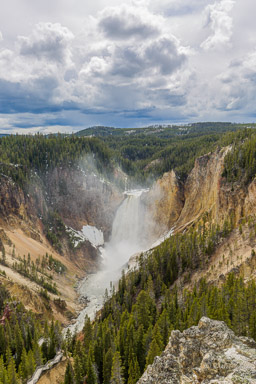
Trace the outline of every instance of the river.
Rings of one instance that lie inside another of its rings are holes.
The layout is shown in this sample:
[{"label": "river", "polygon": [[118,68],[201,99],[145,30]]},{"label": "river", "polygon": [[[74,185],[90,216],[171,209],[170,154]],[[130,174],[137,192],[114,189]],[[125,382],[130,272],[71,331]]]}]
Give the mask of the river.
[{"label": "river", "polygon": [[68,328],[72,334],[81,331],[84,325],[85,316],[89,316],[91,320],[95,317],[96,312],[103,306],[104,300],[104,295],[107,288],[110,292],[110,284],[118,281],[121,276],[122,271],[125,267],[131,256],[149,248],[151,244],[146,242],[142,232],[144,227],[143,223],[144,217],[144,213],[140,198],[142,194],[149,190],[141,189],[140,190],[126,191],[125,198],[117,211],[112,227],[112,232],[110,240],[101,250],[103,260],[101,269],[95,274],[89,275],[80,282],[78,288],[78,292],[81,297],[86,297],[88,304],[80,313],[75,322],[69,326],[64,331],[64,335]]}]

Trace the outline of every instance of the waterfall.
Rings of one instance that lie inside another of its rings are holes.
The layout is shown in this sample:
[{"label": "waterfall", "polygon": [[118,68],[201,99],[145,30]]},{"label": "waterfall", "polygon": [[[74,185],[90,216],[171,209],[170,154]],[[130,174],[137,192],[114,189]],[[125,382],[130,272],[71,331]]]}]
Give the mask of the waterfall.
[{"label": "waterfall", "polygon": [[132,255],[143,250],[147,245],[143,237],[144,219],[144,209],[140,197],[144,190],[126,192],[126,197],[118,209],[112,227],[112,232],[110,240],[105,246],[102,251],[104,262],[101,269],[95,274],[89,276],[82,280],[78,288],[79,294],[88,299],[88,305],[80,313],[75,323],[66,328],[64,334],[69,328],[72,333],[80,331],[83,327],[86,314],[93,320],[95,313],[103,306],[105,289],[109,289],[111,282],[116,282],[121,276],[121,269],[128,261]]},{"label": "waterfall", "polygon": [[117,211],[113,224],[111,237],[109,242],[105,248],[105,257],[106,261],[105,265],[107,268],[120,267],[128,261],[130,256],[137,252],[142,251],[146,245],[144,241],[143,231],[144,221],[144,209],[141,203],[140,196],[143,191],[135,191],[133,192],[127,193],[127,196]]}]

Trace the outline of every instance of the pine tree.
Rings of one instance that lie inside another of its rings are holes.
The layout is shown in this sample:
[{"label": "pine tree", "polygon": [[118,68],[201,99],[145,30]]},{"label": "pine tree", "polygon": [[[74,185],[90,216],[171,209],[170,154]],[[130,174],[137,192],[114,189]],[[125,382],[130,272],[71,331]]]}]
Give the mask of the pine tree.
[{"label": "pine tree", "polygon": [[78,354],[74,353],[74,373],[75,383],[78,384],[82,383],[83,377],[84,377],[83,372],[82,364],[80,358]]},{"label": "pine tree", "polygon": [[56,339],[55,331],[54,327],[54,323],[52,320],[50,331],[50,335],[49,333],[50,340],[48,352],[48,358],[49,360],[53,359],[56,353],[57,346]]},{"label": "pine tree", "polygon": [[28,353],[28,375],[31,376],[34,372],[36,368],[36,365],[33,352],[31,349]]},{"label": "pine tree", "polygon": [[16,359],[16,364],[18,367],[21,361],[21,358],[22,352],[24,348],[24,343],[22,335],[18,322],[16,322],[14,331],[15,341]]},{"label": "pine tree", "polygon": [[137,360],[139,364],[141,374],[144,370],[145,364],[145,355],[144,336],[144,329],[142,325],[140,325],[137,332],[136,349],[136,354]]},{"label": "pine tree", "polygon": [[110,347],[105,355],[104,353],[103,362],[103,384],[110,384],[111,375],[111,371],[113,359],[113,353],[111,348]]},{"label": "pine tree", "polygon": [[91,322],[89,317],[87,316],[85,320],[85,322],[83,330],[84,338],[84,345],[87,349],[88,347],[87,352],[89,348],[90,343],[92,340],[92,327]]},{"label": "pine tree", "polygon": [[129,376],[128,380],[128,384],[136,384],[139,379],[141,375],[140,372],[140,368],[136,357],[133,353],[133,355],[129,362],[129,369],[128,374]]},{"label": "pine tree", "polygon": [[17,375],[16,370],[15,363],[13,358],[11,358],[9,363],[8,366],[7,370],[8,376],[8,384],[19,384],[18,376]]},{"label": "pine tree", "polygon": [[3,325],[0,325],[0,355],[5,355],[6,349],[6,339],[5,330]]},{"label": "pine tree", "polygon": [[159,347],[157,340],[154,338],[151,343],[150,346],[147,356],[146,360],[146,364],[148,365],[153,363],[155,357],[160,355],[162,351]]},{"label": "pine tree", "polygon": [[95,372],[95,370],[93,364],[92,358],[89,354],[88,361],[87,376],[86,383],[89,384],[97,384],[97,378]]},{"label": "pine tree", "polygon": [[256,310],[252,310],[254,311],[250,314],[249,325],[249,336],[253,338],[255,341],[256,339]]},{"label": "pine tree", "polygon": [[70,360],[68,360],[68,361],[65,372],[64,384],[74,384],[74,375],[72,366]]},{"label": "pine tree", "polygon": [[22,352],[21,359],[21,364],[20,362],[18,373],[19,371],[19,377],[21,377],[23,383],[25,383],[27,378],[28,378],[29,374],[28,358],[27,355],[25,348],[24,347]]},{"label": "pine tree", "polygon": [[6,350],[6,353],[5,358],[6,366],[8,366],[12,358],[12,355],[11,350],[9,344]]},{"label": "pine tree", "polygon": [[43,364],[43,360],[41,350],[39,346],[37,341],[34,341],[33,344],[33,353],[36,366],[39,366]]},{"label": "pine tree", "polygon": [[6,247],[2,246],[2,254],[1,263],[4,265],[6,265],[6,253],[5,248]]},{"label": "pine tree", "polygon": [[4,364],[3,357],[4,356],[0,356],[0,382],[3,384],[8,384],[8,380],[7,371]]},{"label": "pine tree", "polygon": [[117,350],[114,355],[113,360],[111,372],[111,378],[110,383],[113,384],[124,384],[123,373],[123,369],[122,367],[120,354]]}]

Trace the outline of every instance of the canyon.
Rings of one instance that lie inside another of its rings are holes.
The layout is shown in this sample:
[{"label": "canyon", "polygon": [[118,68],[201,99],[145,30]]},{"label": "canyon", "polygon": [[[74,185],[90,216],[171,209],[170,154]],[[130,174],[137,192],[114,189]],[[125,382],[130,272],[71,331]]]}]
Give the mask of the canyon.
[{"label": "canyon", "polygon": [[[59,288],[60,296],[67,304],[66,315],[54,303],[55,296],[51,294],[54,316],[67,324],[70,313],[77,314],[77,308],[82,309],[74,286],[76,281],[100,268],[101,263],[100,244],[96,246],[83,235],[83,228],[93,229],[101,231],[105,244],[111,248],[119,237],[119,254],[121,249],[128,249],[119,265],[125,264],[134,253],[148,249],[156,241],[173,229],[174,233],[181,232],[204,219],[222,225],[226,217],[232,217],[236,225],[244,217],[255,216],[255,180],[246,189],[237,184],[228,184],[222,176],[225,156],[231,147],[226,147],[198,158],[185,183],[180,181],[173,170],[166,173],[146,192],[142,190],[139,198],[140,206],[129,210],[130,218],[127,217],[127,226],[121,226],[116,215],[117,211],[122,214],[122,209],[127,211],[127,205],[131,196],[125,196],[115,182],[110,182],[93,173],[86,173],[82,167],[61,169],[56,168],[42,179],[32,180],[29,187],[30,193],[26,194],[8,178],[1,177],[0,190],[1,203],[0,218],[0,240],[6,251],[7,262],[12,264],[16,258],[29,254],[33,261],[47,253],[51,255],[66,266],[68,272],[63,275],[53,273],[53,278]],[[38,294],[38,286],[7,266],[1,266],[7,277],[7,284],[11,293],[22,299],[27,307],[39,313],[43,311],[47,313],[43,300]],[[252,245],[245,230],[244,239],[234,232],[233,237],[239,237],[241,258],[237,258],[234,265],[230,264],[228,268],[218,270],[218,255],[227,252],[221,249],[212,257],[209,265],[196,272],[194,281],[203,274],[216,281],[220,275],[227,274],[233,267],[241,274],[250,263]],[[44,221],[46,217],[50,221],[47,227],[61,225],[59,236],[61,249],[52,245],[47,236]],[[57,219],[48,216],[53,212],[58,212]],[[124,179],[125,175],[118,171],[116,177]],[[211,270],[215,264],[215,279]],[[129,241],[122,243],[122,236]],[[129,224],[133,218],[134,225]],[[12,257],[14,248],[16,256]],[[141,245],[137,245],[139,237]],[[228,245],[220,245],[229,249]],[[133,238],[136,233],[137,239]]]},{"label": "canyon", "polygon": [[[238,182],[230,183],[223,176],[225,156],[232,150],[229,146],[211,152],[196,159],[194,166],[185,181],[181,180],[174,170],[165,173],[149,188],[124,191],[119,184],[124,185],[127,175],[117,168],[111,180],[80,165],[75,167],[58,167],[32,179],[26,192],[7,177],[1,176],[0,191],[1,204],[0,215],[0,245],[5,254],[5,260],[1,266],[0,279],[11,294],[21,301],[25,306],[39,316],[53,317],[74,334],[82,331],[86,317],[95,318],[107,299],[106,292],[112,294],[124,267],[127,273],[138,268],[141,254],[149,255],[155,247],[171,235],[181,234],[199,226],[225,226],[228,219],[232,226],[229,236],[221,238],[213,253],[193,273],[179,273],[176,284],[179,296],[184,288],[190,289],[203,278],[210,284],[220,285],[231,272],[245,281],[255,277],[256,256],[254,250],[256,243],[249,223],[255,216],[256,187],[254,179],[247,187]],[[179,364],[181,357],[175,355],[176,348],[174,344],[175,333],[173,333],[166,351],[150,365],[138,383],[148,382],[165,383],[216,382],[215,374],[227,383],[231,372],[227,368],[221,377],[218,370],[208,378],[205,368],[205,357],[198,351],[204,362],[186,362],[189,370],[193,366],[194,377],[187,378],[187,374]],[[58,293],[48,292],[47,300],[41,293],[41,287],[39,283],[20,272],[12,266],[17,262],[41,263],[46,254],[55,261],[47,266],[47,272],[39,271],[40,275],[44,275],[55,284]],[[227,328],[207,320],[200,320],[198,338],[205,337],[216,328],[216,332],[231,335]],[[64,361],[54,368],[62,378],[66,367]],[[174,373],[165,371],[166,363],[174,367]],[[230,336],[235,343],[249,343]],[[58,265],[66,271],[61,272],[52,265]],[[216,354],[207,347],[205,353]],[[219,367],[222,354],[215,362]],[[204,336],[200,333],[204,327],[204,321],[206,329]],[[192,342],[179,338],[187,345]],[[238,364],[231,373],[235,375]],[[52,377],[52,384],[59,382]],[[251,366],[250,378],[254,377]],[[225,346],[220,345],[219,349],[223,350]],[[239,348],[230,345],[229,348]],[[180,378],[175,381],[175,375]]]}]

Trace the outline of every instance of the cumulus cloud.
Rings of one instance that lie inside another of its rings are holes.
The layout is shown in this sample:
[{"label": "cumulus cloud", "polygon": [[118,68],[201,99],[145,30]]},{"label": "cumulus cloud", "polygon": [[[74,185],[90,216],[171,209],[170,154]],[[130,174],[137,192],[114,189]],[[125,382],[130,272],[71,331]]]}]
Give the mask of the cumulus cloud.
[{"label": "cumulus cloud", "polygon": [[107,8],[100,12],[96,18],[89,18],[90,27],[77,37],[67,28],[58,23],[38,23],[28,36],[18,36],[14,51],[6,48],[0,52],[0,97],[5,99],[0,108],[2,113],[8,113],[24,111],[37,113],[45,111],[58,111],[62,109],[101,110],[106,111],[134,109],[144,107],[145,103],[142,99],[147,97],[147,106],[154,108],[157,102],[163,102],[177,105],[180,98],[170,92],[174,79],[175,73],[180,70],[186,61],[187,56],[179,41],[167,29],[161,16],[151,13],[140,5],[123,5],[112,8]]},{"label": "cumulus cloud", "polygon": [[19,36],[18,41],[20,53],[22,55],[28,55],[33,56],[39,59],[45,59],[49,60],[56,61],[63,63],[64,60],[68,60],[71,52],[67,49],[70,43],[74,37],[73,33],[67,28],[58,23],[38,23],[30,36]]},{"label": "cumulus cloud", "polygon": [[129,38],[143,39],[154,36],[159,35],[160,31],[161,17],[153,15],[144,8],[140,7],[128,6],[127,4],[123,4],[119,7],[110,7],[103,10],[100,15],[99,26],[107,37],[113,39],[120,40]]},{"label": "cumulus cloud", "polygon": [[[71,19],[65,9],[71,9],[70,2],[56,2],[52,22],[41,22],[39,16],[34,25],[31,20],[12,42],[3,22],[1,28],[5,38],[0,45],[0,116],[4,117],[0,122],[1,129],[10,128],[11,120],[15,129],[29,127],[34,130],[46,127],[82,127],[92,124],[103,124],[126,126],[136,126],[159,121],[181,121],[229,118],[233,120],[244,112],[249,116],[255,109],[256,88],[255,25],[253,17],[255,6],[254,0],[174,0],[126,0],[120,4],[117,0],[101,0],[101,10],[96,0],[92,8],[100,10],[90,15],[90,10],[74,20],[74,11]],[[57,12],[61,3],[63,7],[62,12]],[[38,1],[45,10],[43,0]],[[243,9],[244,5],[251,15]],[[42,19],[47,20],[44,13]]]},{"label": "cumulus cloud", "polygon": [[220,75],[219,79],[222,85],[222,92],[219,103],[218,108],[226,110],[253,110],[255,104],[256,94],[256,49],[247,55],[243,60],[235,60],[230,64],[229,68]]},{"label": "cumulus cloud", "polygon": [[232,36],[233,24],[233,20],[230,13],[235,3],[235,0],[221,0],[211,4],[206,7],[205,13],[207,20],[207,26],[209,26],[213,33],[201,44],[201,47],[207,50],[217,48],[226,44],[229,43]]}]

